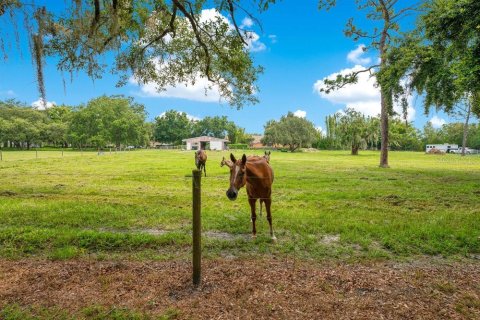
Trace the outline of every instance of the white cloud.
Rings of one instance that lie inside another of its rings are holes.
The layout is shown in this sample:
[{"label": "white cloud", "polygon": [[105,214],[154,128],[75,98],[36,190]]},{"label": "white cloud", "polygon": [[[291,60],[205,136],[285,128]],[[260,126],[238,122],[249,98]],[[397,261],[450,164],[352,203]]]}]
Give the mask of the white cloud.
[{"label": "white cloud", "polygon": [[241,26],[240,24],[240,28],[248,27],[252,27],[254,24],[253,20],[251,18],[247,17],[245,17],[242,21]]},{"label": "white cloud", "polygon": [[[182,111],[177,111],[180,113],[185,113],[188,120],[196,122],[196,121],[200,121],[201,119],[201,118],[194,116]],[[166,112],[162,112],[158,117],[162,118],[163,117],[165,116]]]},{"label": "white cloud", "polygon": [[140,85],[132,76],[129,81],[132,84],[140,86],[140,90],[137,94],[143,97],[173,98],[177,98],[195,101],[206,102],[221,102],[221,98],[218,86],[212,84],[205,78],[201,77],[198,75],[194,84],[188,83],[178,83],[174,86],[167,86],[164,91],[158,91],[156,84],[151,82]]},{"label": "white cloud", "polygon": [[259,42],[260,37],[257,33],[250,31],[246,31],[245,34],[245,41],[246,41],[248,45],[248,49],[253,52],[258,52],[266,50],[266,45],[260,41]]},{"label": "white cloud", "polygon": [[[323,98],[335,104],[340,104],[345,105],[345,108],[351,108],[368,116],[375,116],[379,115],[381,111],[380,98],[380,91],[376,84],[376,80],[375,76],[371,76],[368,72],[363,72],[358,74],[358,79],[357,83],[348,85],[337,90],[332,91],[328,94],[319,90],[325,87],[323,80],[316,81],[313,86],[314,91]],[[360,65],[356,65],[355,67],[341,70],[326,77],[326,79],[334,80],[339,74],[346,75],[358,71],[364,70],[366,68]],[[407,120],[412,121],[415,117],[415,110],[412,106],[412,100],[410,97],[407,112]],[[395,104],[393,109],[401,115],[402,109],[400,105]]]},{"label": "white cloud", "polygon": [[31,103],[31,107],[37,110],[45,110],[50,108],[56,105],[56,102],[54,101],[47,101],[45,106],[43,99],[44,98],[39,98],[39,99]]},{"label": "white cloud", "polygon": [[[380,112],[380,91],[375,87],[376,81],[375,77],[371,77],[368,72],[358,73],[358,79],[357,83],[348,85],[340,89],[332,91],[328,94],[319,90],[325,87],[323,80],[316,81],[313,87],[315,92],[325,99],[336,104],[344,104],[346,108],[351,108],[370,116],[377,116]],[[339,74],[344,75],[365,69],[362,65],[356,65],[355,67],[341,70],[326,77],[328,79],[334,80]]]},{"label": "white cloud", "polygon": [[12,90],[7,90],[5,91],[0,91],[0,95],[10,97],[15,97],[18,95]]},{"label": "white cloud", "polygon": [[361,44],[357,46],[357,48],[349,52],[347,56],[347,60],[352,63],[357,64],[363,65],[368,64],[371,62],[371,58],[366,57],[362,59],[362,55],[364,55],[365,51],[365,45]]},{"label": "white cloud", "polygon": [[321,135],[325,135],[326,133],[322,127],[320,126],[316,126],[315,128]]},{"label": "white cloud", "polygon": [[305,118],[307,113],[305,113],[307,112],[302,110],[298,110],[294,112],[293,115],[300,118]]},{"label": "white cloud", "polygon": [[200,23],[206,23],[210,21],[214,21],[218,19],[222,20],[225,23],[232,27],[232,25],[229,20],[218,11],[216,9],[212,8],[213,9],[206,9],[202,10],[202,11],[199,18]]},{"label": "white cloud", "polygon": [[446,125],[446,120],[443,119],[438,117],[439,116],[435,116],[431,118],[433,119],[428,120],[431,122],[431,123],[433,127],[438,128],[442,127],[445,123]]}]

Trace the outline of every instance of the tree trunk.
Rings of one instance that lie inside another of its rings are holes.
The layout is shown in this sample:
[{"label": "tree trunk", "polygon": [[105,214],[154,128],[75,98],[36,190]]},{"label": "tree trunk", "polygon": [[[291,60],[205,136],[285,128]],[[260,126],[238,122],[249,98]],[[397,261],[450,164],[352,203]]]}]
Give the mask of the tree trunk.
[{"label": "tree trunk", "polygon": [[[380,83],[381,105],[381,144],[380,167],[385,168],[389,168],[388,159],[388,143],[389,141],[388,136],[389,132],[388,125],[388,120],[389,108],[387,100],[385,89]],[[383,0],[379,0],[381,8],[384,24],[381,37],[379,42],[380,60],[380,70],[384,67],[386,63],[385,56],[386,55],[388,31],[390,27],[390,16],[388,8],[386,4]]]},{"label": "tree trunk", "polygon": [[389,139],[388,134],[389,130],[388,115],[388,106],[385,100],[384,93],[381,93],[381,144],[380,167],[387,168],[389,167],[388,160],[388,147]]},{"label": "tree trunk", "polygon": [[354,146],[352,145],[351,151],[351,155],[358,155],[359,146],[358,148],[358,146]]},{"label": "tree trunk", "polygon": [[465,150],[467,141],[468,133],[468,127],[471,110],[471,106],[470,102],[467,102],[467,112],[464,125],[463,136],[462,147],[462,151],[461,155],[464,156],[465,156]]}]

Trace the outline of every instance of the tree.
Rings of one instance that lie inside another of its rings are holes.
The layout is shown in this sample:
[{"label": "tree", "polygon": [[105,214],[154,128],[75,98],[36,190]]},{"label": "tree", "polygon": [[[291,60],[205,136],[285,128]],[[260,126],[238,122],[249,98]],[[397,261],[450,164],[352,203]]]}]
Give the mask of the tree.
[{"label": "tree", "polygon": [[[17,0],[3,0],[0,4],[0,19],[11,19],[15,21],[25,21],[25,26],[32,43],[31,49],[37,69],[37,80],[41,97],[46,103],[43,69],[45,56],[58,57],[57,69],[71,73],[82,70],[94,79],[100,78],[107,69],[120,75],[119,85],[125,84],[132,73],[139,83],[154,83],[158,90],[163,90],[168,86],[180,83],[194,83],[201,78],[208,79],[211,86],[216,86],[222,97],[232,105],[239,108],[245,104],[258,102],[255,93],[259,91],[255,83],[263,68],[255,66],[249,54],[249,44],[255,36],[252,30],[242,30],[237,23],[237,14],[246,12],[239,0],[221,0],[210,2],[202,0],[154,0],[150,1],[104,0],[81,0],[62,3],[53,3],[47,6],[37,6],[29,1]],[[273,0],[259,0],[254,2],[260,10],[265,10]],[[115,60],[110,66],[100,62],[99,57],[107,54]],[[215,5],[216,13],[209,17],[201,10],[210,5]],[[0,35],[2,42],[7,35]]]},{"label": "tree", "polygon": [[184,139],[192,137],[192,131],[193,125],[192,121],[188,118],[186,113],[173,110],[168,110],[163,114],[155,118],[154,131],[154,135],[155,141],[171,144],[180,145],[182,144],[182,139]]},{"label": "tree", "polygon": [[[399,91],[399,79],[390,77],[388,73],[381,73],[387,66],[388,62],[387,57],[391,40],[394,34],[398,33],[399,29],[398,21],[410,12],[416,8],[412,7],[406,7],[396,10],[397,0],[356,0],[358,9],[366,11],[366,17],[371,20],[381,22],[380,26],[376,27],[371,31],[362,30],[354,24],[354,19],[350,18],[346,25],[345,36],[352,37],[355,42],[360,39],[369,40],[371,44],[367,47],[377,50],[379,54],[379,63],[347,75],[338,75],[336,79],[324,79],[325,88],[321,90],[327,94],[332,91],[358,81],[358,74],[365,72],[369,72],[372,76],[376,76],[380,90],[381,98],[381,144],[380,167],[389,167],[388,159],[389,131],[388,123],[389,117],[393,112],[394,90]],[[336,0],[319,0],[319,9],[328,9],[336,5]]]},{"label": "tree", "polygon": [[201,120],[197,121],[194,125],[193,132],[194,136],[208,136],[220,138],[223,138],[229,134],[229,130],[231,134],[236,127],[234,123],[229,121],[226,116],[215,116],[213,117],[206,117]]},{"label": "tree", "polygon": [[391,140],[391,150],[402,150],[419,151],[424,150],[424,146],[421,139],[421,135],[420,131],[410,124],[405,122],[398,118],[394,118],[390,120],[390,133],[389,133]]},{"label": "tree", "polygon": [[143,105],[134,103],[133,99],[120,96],[113,96],[111,97],[104,96],[90,100],[86,106],[81,106],[73,113],[69,129],[69,136],[71,140],[81,148],[88,145],[100,148],[112,143],[119,147],[126,144],[138,145],[144,142],[145,130],[144,123],[146,115]]},{"label": "tree", "polygon": [[446,142],[442,140],[444,140],[441,136],[439,130],[435,129],[430,121],[428,121],[425,125],[423,129],[423,144],[424,146],[428,144],[436,144],[443,143]]},{"label": "tree", "polygon": [[262,141],[265,144],[287,146],[291,152],[292,152],[301,147],[307,147],[311,145],[316,136],[317,132],[313,123],[304,118],[297,117],[291,111],[286,115],[281,117],[279,121],[272,120],[267,122],[265,128],[264,137]]},{"label": "tree", "polygon": [[478,32],[480,8],[480,3],[475,0],[433,0],[427,3],[425,12],[418,21],[416,29],[406,36],[397,48],[391,52],[389,60],[395,61],[398,76],[407,76],[410,80],[410,87],[425,96],[424,102],[425,114],[433,107],[450,114],[461,114],[464,120],[464,127],[462,143],[463,149],[461,155],[465,155],[465,147],[468,137],[469,122],[473,113],[480,117],[480,36]]},{"label": "tree", "polygon": [[337,121],[336,128],[336,135],[339,139],[342,145],[347,146],[351,149],[351,155],[358,155],[359,149],[366,147],[372,134],[370,131],[371,128],[370,123],[372,121],[370,117],[367,117],[351,108],[347,108],[344,112],[340,112],[336,114]]},{"label": "tree", "polygon": [[5,121],[6,125],[4,125],[3,134],[5,140],[18,148],[25,148],[30,149],[32,144],[41,142],[42,135],[48,122],[48,118],[44,112],[33,109],[20,102],[13,100],[8,100],[4,102],[0,102],[0,118]]}]

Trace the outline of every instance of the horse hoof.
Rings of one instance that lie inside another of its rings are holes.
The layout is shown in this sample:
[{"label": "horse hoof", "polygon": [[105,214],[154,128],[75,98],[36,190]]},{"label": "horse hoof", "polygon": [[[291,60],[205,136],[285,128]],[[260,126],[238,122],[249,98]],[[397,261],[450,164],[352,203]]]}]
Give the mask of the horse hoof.
[{"label": "horse hoof", "polygon": [[271,240],[273,241],[271,242],[276,242],[277,240],[276,236],[272,236]]},{"label": "horse hoof", "polygon": [[252,239],[254,239],[255,240],[257,236],[256,235],[252,235]]}]

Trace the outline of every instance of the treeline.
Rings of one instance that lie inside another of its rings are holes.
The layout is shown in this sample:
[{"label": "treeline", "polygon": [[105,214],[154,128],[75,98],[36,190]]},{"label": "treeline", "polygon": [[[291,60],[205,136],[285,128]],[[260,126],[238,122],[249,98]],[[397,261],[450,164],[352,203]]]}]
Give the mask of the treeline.
[{"label": "treeline", "polygon": [[200,120],[190,119],[186,113],[173,110],[169,110],[160,116],[156,117],[153,125],[154,129],[154,140],[165,144],[182,145],[182,139],[201,136],[208,136],[220,138],[227,138],[232,144],[248,144],[253,141],[252,135],[245,133],[245,129],[239,127],[225,116],[206,117]]},{"label": "treeline", "polygon": [[[380,118],[367,116],[351,108],[345,110],[326,117],[325,122],[326,126],[324,131],[317,130],[312,122],[304,118],[297,117],[291,112],[281,117],[279,121],[271,120],[266,123],[264,136],[262,142],[268,146],[285,149],[293,152],[299,148],[313,147],[318,149],[335,150],[351,150],[351,155],[357,155],[360,150],[379,150],[381,142],[380,123]],[[448,143],[461,145],[464,134],[464,123],[453,123],[445,124],[439,128],[434,128],[429,121],[422,130],[415,128],[412,124],[397,117],[390,117],[389,122],[389,150],[424,151],[427,144],[437,144]],[[480,149],[480,124],[469,124],[467,132],[467,146],[476,149]]]},{"label": "treeline", "polygon": [[73,107],[63,105],[50,107],[46,110],[37,110],[17,101],[11,100],[0,102],[0,146],[24,149],[29,149],[33,146],[44,146],[85,148],[90,147],[100,148],[110,146],[119,147],[127,145],[146,145],[149,141],[151,134],[150,126],[145,122],[146,112],[143,105],[135,103],[132,98],[128,98],[121,96],[104,96],[91,100],[85,105]]},{"label": "treeline", "polygon": [[[380,119],[377,117],[368,117],[352,109],[348,109],[325,118],[326,130],[317,141],[313,143],[313,146],[320,149],[350,149],[353,154],[358,154],[358,150],[377,150],[380,146]],[[390,150],[420,151],[424,151],[426,144],[437,144],[448,143],[462,145],[462,141],[464,134],[464,123],[453,123],[445,124],[439,128],[434,128],[431,122],[427,122],[422,131],[416,128],[412,124],[395,117],[389,120],[389,138],[390,142],[389,146]],[[467,146],[476,149],[480,149],[480,124],[470,124],[468,127]]]},{"label": "treeline", "polygon": [[189,119],[185,113],[171,110],[156,118],[153,123],[146,121],[147,115],[144,106],[135,102],[132,98],[120,96],[103,96],[91,100],[87,104],[73,107],[64,105],[54,106],[45,110],[37,110],[23,103],[14,100],[0,101],[0,147],[6,147],[22,149],[29,149],[33,146],[73,147],[80,149],[87,148],[122,147],[130,145],[137,146],[148,146],[151,141],[155,141],[166,144],[181,145],[183,139],[198,136],[212,136],[220,138],[228,137],[231,143],[242,143],[249,144],[253,139],[251,135],[245,133],[244,129],[239,127],[225,117],[206,117],[201,120]]}]

